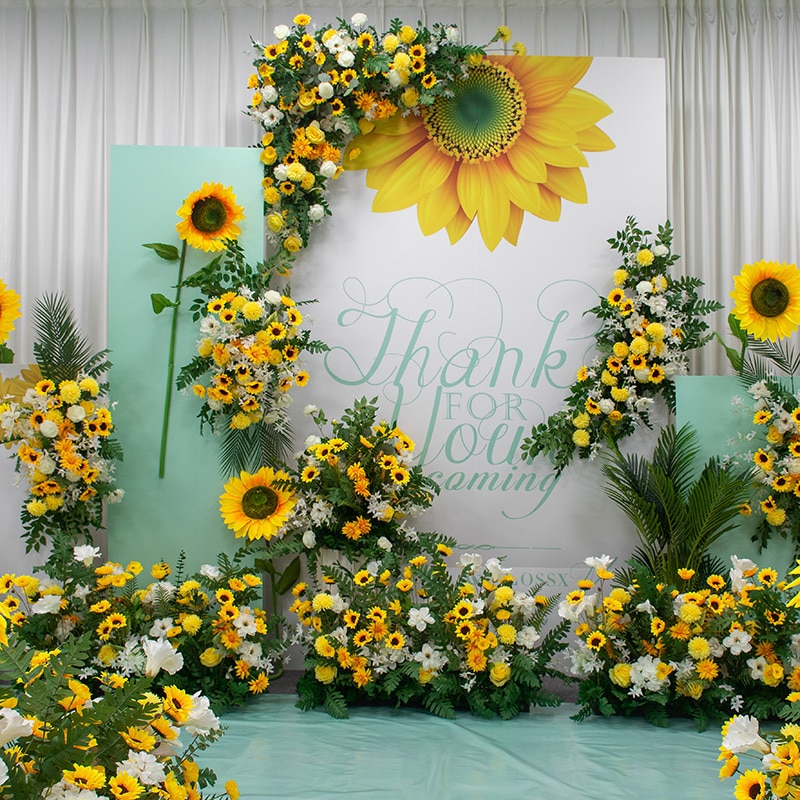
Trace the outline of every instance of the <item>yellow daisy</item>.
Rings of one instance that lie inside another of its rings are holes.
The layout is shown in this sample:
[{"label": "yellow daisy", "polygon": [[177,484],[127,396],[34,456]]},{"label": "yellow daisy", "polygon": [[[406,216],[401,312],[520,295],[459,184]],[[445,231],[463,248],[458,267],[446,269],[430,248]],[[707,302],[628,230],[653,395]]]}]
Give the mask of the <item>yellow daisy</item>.
[{"label": "yellow daisy", "polygon": [[744,330],[761,340],[790,337],[800,324],[800,270],[793,264],[762,261],[752,264],[745,264],[740,274],[734,277],[734,291],[730,294],[736,303],[732,313]]},{"label": "yellow daisy", "polygon": [[246,537],[250,540],[264,539],[268,540],[277,535],[279,531],[288,519],[296,503],[294,492],[290,489],[280,487],[274,484],[288,479],[287,473],[263,466],[257,473],[252,474],[242,471],[239,476],[231,479],[225,486],[225,493],[220,496],[220,510],[224,523],[235,532],[237,538]]},{"label": "yellow daisy", "polygon": [[217,252],[225,249],[224,241],[235,239],[242,233],[237,223],[244,218],[243,208],[236,203],[236,197],[231,187],[225,188],[222,184],[204,182],[201,188],[191,193],[176,213],[183,219],[176,226],[179,236],[193,247],[208,252]]},{"label": "yellow daisy", "polygon": [[550,222],[560,218],[562,198],[577,203],[588,202],[581,168],[589,165],[584,153],[613,149],[614,143],[595,124],[611,112],[610,107],[594,95],[574,87],[591,67],[591,57],[529,57],[499,56],[484,59],[453,86],[452,97],[441,96],[431,105],[423,107],[421,115],[396,115],[375,125],[374,130],[353,140],[342,159],[346,169],[367,169],[367,186],[378,190],[372,206],[375,212],[391,212],[417,205],[420,227],[425,236],[445,228],[452,244],[460,239],[476,218],[486,247],[493,251],[503,237],[515,246],[525,211]]}]

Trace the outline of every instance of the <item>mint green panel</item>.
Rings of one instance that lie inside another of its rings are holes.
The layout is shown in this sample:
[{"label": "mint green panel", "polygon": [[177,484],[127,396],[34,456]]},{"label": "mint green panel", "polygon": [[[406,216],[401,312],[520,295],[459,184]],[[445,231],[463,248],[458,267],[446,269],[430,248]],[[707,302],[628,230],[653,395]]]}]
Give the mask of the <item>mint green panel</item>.
[{"label": "mint green panel", "polygon": [[[677,422],[679,426],[690,423],[698,433],[701,450],[697,468],[711,457],[733,454],[738,433],[747,434],[752,428],[752,400],[738,379],[732,376],[684,376],[676,379]],[[712,547],[712,552],[725,560],[726,565],[730,565],[730,555],[751,558],[761,566],[772,566],[781,573],[794,565],[791,545],[781,537],[774,538],[763,553],[759,554],[757,545],[750,540],[755,528],[755,514],[751,519],[740,518],[738,529],[730,532]],[[742,398],[742,408],[736,408],[733,404],[734,398]]]},{"label": "mint green panel", "polygon": [[[256,149],[129,146],[114,146],[111,153],[109,248],[109,344],[113,366],[110,376],[116,434],[125,449],[125,461],[118,467],[117,483],[126,493],[122,504],[108,506],[109,556],[116,561],[140,560],[148,570],[151,563],[163,558],[173,563],[181,550],[186,550],[189,570],[214,560],[218,552],[235,550],[238,542],[220,520],[218,501],[223,485],[219,470],[219,439],[206,430],[201,437],[197,414],[200,403],[196,398],[173,389],[165,477],[158,477],[159,453],[165,394],[172,309],[154,315],[149,294],[159,292],[173,300],[179,263],[164,261],[142,244],[156,242],[181,246],[175,227],[183,200],[206,181],[231,186],[245,212],[240,240],[251,262],[263,258],[263,227],[260,161]],[[197,328],[188,310],[197,292],[184,288],[179,315],[175,373],[196,354]],[[185,276],[207,264],[214,255],[189,247]]]}]

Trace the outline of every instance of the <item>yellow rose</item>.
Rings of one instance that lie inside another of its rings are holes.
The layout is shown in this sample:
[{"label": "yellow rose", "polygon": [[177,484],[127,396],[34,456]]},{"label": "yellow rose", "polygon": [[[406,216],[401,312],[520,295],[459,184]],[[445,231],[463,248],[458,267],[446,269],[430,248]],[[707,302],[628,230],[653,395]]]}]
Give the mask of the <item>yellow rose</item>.
[{"label": "yellow rose", "polygon": [[502,662],[491,664],[489,677],[492,684],[498,687],[501,687],[507,683],[511,676],[511,669],[509,665]]},{"label": "yellow rose", "polygon": [[320,128],[315,125],[309,125],[305,131],[306,138],[313,144],[319,144],[325,140],[325,133]]},{"label": "yellow rose", "polygon": [[200,656],[200,662],[206,667],[210,668],[216,666],[222,661],[223,653],[215,648],[209,646]]},{"label": "yellow rose", "polygon": [[629,664],[619,663],[609,670],[609,676],[612,682],[620,687],[625,688],[629,686],[631,682],[631,667]]},{"label": "yellow rose", "polygon": [[299,236],[294,235],[290,235],[284,240],[283,245],[284,249],[291,253],[299,251],[302,247],[302,241]]},{"label": "yellow rose", "polygon": [[406,44],[410,44],[415,40],[417,36],[417,32],[410,26],[404,25],[399,32],[399,37],[402,42]]},{"label": "yellow rose", "polygon": [[425,669],[421,667],[419,669],[418,678],[419,682],[424,685],[430,682],[437,674],[435,670],[429,669]]},{"label": "yellow rose", "polygon": [[266,220],[268,228],[273,232],[277,233],[282,229],[284,222],[282,215],[278,213],[272,213],[268,215]]},{"label": "yellow rose", "polygon": [[416,107],[419,101],[419,93],[414,87],[409,87],[402,93],[401,100],[407,108],[412,108]]},{"label": "yellow rose", "polygon": [[320,683],[327,684],[332,683],[336,676],[337,672],[337,667],[330,665],[317,665],[315,668],[315,677]]}]

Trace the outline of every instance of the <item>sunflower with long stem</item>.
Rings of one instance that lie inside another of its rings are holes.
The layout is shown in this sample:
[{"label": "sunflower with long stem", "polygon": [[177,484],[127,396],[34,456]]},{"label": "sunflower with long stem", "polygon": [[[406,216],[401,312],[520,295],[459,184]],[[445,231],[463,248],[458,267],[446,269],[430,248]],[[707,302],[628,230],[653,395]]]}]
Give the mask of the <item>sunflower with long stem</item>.
[{"label": "sunflower with long stem", "polygon": [[178,275],[174,300],[170,300],[162,294],[156,293],[151,294],[151,301],[154,312],[158,314],[166,308],[173,308],[170,339],[164,410],[159,458],[159,478],[165,475],[166,452],[175,364],[175,350],[179,308],[188,245],[206,252],[220,252],[225,249],[225,241],[236,240],[242,231],[238,224],[244,217],[243,208],[238,205],[231,187],[225,187],[221,184],[204,182],[201,188],[191,193],[176,212],[182,220],[175,226],[182,243],[180,252],[172,245],[150,243],[143,246],[153,249],[159,257],[169,261],[179,261]]}]

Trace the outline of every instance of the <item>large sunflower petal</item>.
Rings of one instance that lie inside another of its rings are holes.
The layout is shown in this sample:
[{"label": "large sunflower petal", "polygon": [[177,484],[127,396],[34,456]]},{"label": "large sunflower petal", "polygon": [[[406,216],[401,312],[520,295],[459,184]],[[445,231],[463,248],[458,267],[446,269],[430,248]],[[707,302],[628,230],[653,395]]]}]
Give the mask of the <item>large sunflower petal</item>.
[{"label": "large sunflower petal", "polygon": [[540,154],[538,146],[523,131],[514,147],[509,149],[505,154],[514,169],[524,180],[537,183],[545,182],[547,175],[546,165]]},{"label": "large sunflower petal", "polygon": [[556,221],[560,218],[561,206],[561,197],[552,192],[544,186],[540,186],[540,210],[537,216],[545,220],[552,221]]},{"label": "large sunflower petal", "polygon": [[573,87],[561,100],[551,106],[550,111],[554,114],[568,122],[576,130],[580,131],[594,124],[612,113],[612,109],[603,101],[590,93]]},{"label": "large sunflower petal", "polygon": [[401,210],[417,203],[420,198],[438,188],[448,177],[456,165],[452,158],[440,152],[432,142],[427,142],[410,156],[377,193],[373,202],[373,211],[382,212]]},{"label": "large sunflower petal", "polygon": [[534,215],[538,213],[540,205],[540,197],[537,183],[524,180],[514,169],[504,154],[493,162],[497,175],[504,185],[511,203]]},{"label": "large sunflower petal", "polygon": [[573,87],[581,80],[591,65],[592,57],[570,57],[532,56],[528,57],[500,56],[491,59],[503,65],[511,70],[524,89],[526,100],[529,110],[549,106],[561,99]]},{"label": "large sunflower petal", "polygon": [[477,164],[467,163],[463,163],[459,166],[457,180],[457,186],[458,198],[465,215],[470,219],[474,218],[478,210],[482,186],[481,183],[481,172]]},{"label": "large sunflower petal", "polygon": [[450,244],[453,245],[460,240],[469,228],[473,220],[465,215],[461,209],[456,216],[447,224],[446,228]]},{"label": "large sunflower petal", "polygon": [[516,246],[518,242],[518,238],[524,216],[524,210],[516,205],[512,203],[510,207],[509,221],[505,232],[504,237],[511,245]]},{"label": "large sunflower petal", "polygon": [[510,211],[510,203],[505,185],[495,166],[495,162],[477,164],[481,172],[482,191],[480,195],[477,215],[479,226],[484,242],[489,250],[493,251],[502,239],[508,226]]},{"label": "large sunflower petal", "polygon": [[418,203],[418,219],[422,233],[427,236],[447,226],[460,210],[457,188],[457,171],[453,170],[443,184],[436,190],[422,196]]},{"label": "large sunflower petal", "polygon": [[588,199],[585,182],[581,171],[576,168],[570,168],[548,167],[548,177],[545,187],[565,199],[574,203],[586,203]]},{"label": "large sunflower petal", "polygon": [[373,132],[357,138],[352,141],[346,149],[343,160],[343,166],[345,170],[366,169],[386,163],[411,150],[425,140],[427,136],[424,128],[419,122],[416,127],[408,131],[404,136],[386,135]]},{"label": "large sunflower petal", "polygon": [[577,146],[583,150],[589,152],[597,152],[610,150],[615,148],[615,145],[608,135],[596,126],[593,126],[579,132]]}]

